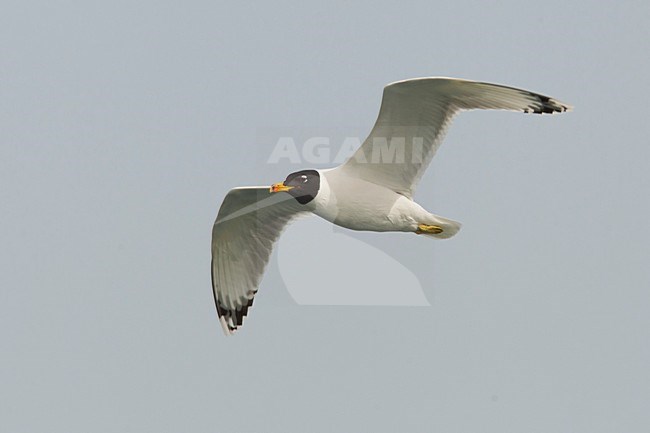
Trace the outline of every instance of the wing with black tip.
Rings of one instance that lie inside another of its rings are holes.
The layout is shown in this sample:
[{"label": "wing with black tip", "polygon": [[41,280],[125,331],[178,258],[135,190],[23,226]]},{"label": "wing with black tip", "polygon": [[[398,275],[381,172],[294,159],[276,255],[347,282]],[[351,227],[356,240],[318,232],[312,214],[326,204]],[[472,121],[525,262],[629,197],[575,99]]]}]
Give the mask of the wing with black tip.
[{"label": "wing with black tip", "polygon": [[302,212],[299,205],[293,197],[285,193],[269,193],[269,187],[242,187],[233,189],[227,194],[221,206],[212,230],[212,254],[211,269],[213,293],[219,319],[225,333],[229,335],[242,326],[243,320],[252,304],[261,279],[272,252],[273,245],[289,222]]},{"label": "wing with black tip", "polygon": [[389,84],[385,87],[378,118],[369,136],[351,158],[342,165],[342,169],[350,175],[387,187],[411,199],[417,184],[441,143],[454,115],[463,110],[480,109],[491,109],[517,111],[526,113],[547,114],[570,111],[572,107],[553,98],[525,90],[494,84],[450,78],[419,78]]}]

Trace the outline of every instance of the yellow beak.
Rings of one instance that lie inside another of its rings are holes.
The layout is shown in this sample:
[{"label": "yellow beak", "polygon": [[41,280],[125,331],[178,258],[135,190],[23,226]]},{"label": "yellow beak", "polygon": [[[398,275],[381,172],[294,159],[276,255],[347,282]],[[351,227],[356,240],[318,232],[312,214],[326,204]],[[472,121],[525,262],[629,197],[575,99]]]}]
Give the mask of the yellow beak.
[{"label": "yellow beak", "polygon": [[270,188],[270,192],[274,193],[277,192],[285,192],[290,190],[294,187],[291,186],[287,186],[282,182],[278,183],[274,183]]}]

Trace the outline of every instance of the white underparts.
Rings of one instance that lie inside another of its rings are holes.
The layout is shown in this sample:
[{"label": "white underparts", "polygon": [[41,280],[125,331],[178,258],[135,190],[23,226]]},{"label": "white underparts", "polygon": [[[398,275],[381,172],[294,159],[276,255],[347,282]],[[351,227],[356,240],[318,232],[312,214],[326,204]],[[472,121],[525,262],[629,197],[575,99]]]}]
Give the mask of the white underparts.
[{"label": "white underparts", "polygon": [[337,225],[354,230],[384,232],[417,232],[419,224],[434,225],[442,228],[443,232],[426,234],[438,238],[449,238],[460,230],[460,223],[430,213],[410,199],[382,186],[356,178],[339,176],[336,170],[320,170],[321,178],[320,188],[315,200],[309,204],[313,213]]}]

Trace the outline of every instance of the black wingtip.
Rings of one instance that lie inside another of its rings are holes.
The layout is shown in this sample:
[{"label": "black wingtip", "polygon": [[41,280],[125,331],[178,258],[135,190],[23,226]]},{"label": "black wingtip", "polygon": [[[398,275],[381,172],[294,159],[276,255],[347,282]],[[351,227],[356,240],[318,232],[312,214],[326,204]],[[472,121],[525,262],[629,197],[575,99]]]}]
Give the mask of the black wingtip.
[{"label": "black wingtip", "polygon": [[543,114],[550,114],[568,112],[572,110],[572,106],[561,102],[553,98],[535,93],[529,92],[529,95],[537,101],[532,103],[524,110],[524,113]]},{"label": "black wingtip", "polygon": [[215,302],[219,319],[225,334],[227,335],[231,335],[243,325],[243,319],[247,316],[249,308],[251,308],[253,304],[253,298],[248,299],[243,297],[242,304],[233,309],[225,306],[217,299],[215,293]]}]

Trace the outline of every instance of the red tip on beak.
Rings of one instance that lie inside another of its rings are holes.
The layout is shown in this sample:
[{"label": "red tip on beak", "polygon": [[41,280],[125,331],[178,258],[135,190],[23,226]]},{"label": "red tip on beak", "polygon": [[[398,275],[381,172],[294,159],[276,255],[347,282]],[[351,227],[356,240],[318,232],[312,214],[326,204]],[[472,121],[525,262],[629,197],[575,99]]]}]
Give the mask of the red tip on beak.
[{"label": "red tip on beak", "polygon": [[281,183],[276,183],[271,186],[270,188],[270,192],[272,193],[281,192],[285,192],[290,190],[294,187],[290,186],[285,186],[284,183],[280,182]]}]

